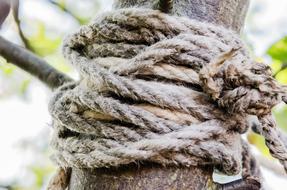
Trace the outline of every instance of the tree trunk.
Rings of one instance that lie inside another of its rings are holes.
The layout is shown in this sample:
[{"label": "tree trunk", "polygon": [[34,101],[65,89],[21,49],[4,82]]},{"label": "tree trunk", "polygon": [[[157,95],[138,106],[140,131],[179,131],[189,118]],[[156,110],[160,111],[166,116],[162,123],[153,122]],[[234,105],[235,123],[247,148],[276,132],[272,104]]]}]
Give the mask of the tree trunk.
[{"label": "tree trunk", "polygon": [[[150,190],[154,189],[157,190],[183,190],[187,189],[192,190],[197,190],[212,189],[212,168],[188,167],[190,168],[174,167],[165,167],[150,163],[143,163],[139,165],[133,164],[117,168],[86,170],[73,169],[72,171],[69,189],[72,190]],[[232,29],[239,33],[242,29],[249,3],[249,0],[174,0],[173,10],[170,14],[185,16],[198,20],[224,26],[226,28]],[[115,4],[115,8],[122,8],[138,6],[153,8],[156,0],[118,0]]]}]

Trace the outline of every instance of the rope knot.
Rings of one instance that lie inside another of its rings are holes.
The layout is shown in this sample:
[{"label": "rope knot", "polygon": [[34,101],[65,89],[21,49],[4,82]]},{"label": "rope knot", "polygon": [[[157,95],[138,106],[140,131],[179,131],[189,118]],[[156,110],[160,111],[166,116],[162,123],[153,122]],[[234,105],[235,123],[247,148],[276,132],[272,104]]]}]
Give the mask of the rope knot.
[{"label": "rope knot", "polygon": [[238,54],[239,49],[232,49],[220,55],[209,64],[208,67],[204,67],[200,72],[200,79],[202,82],[204,91],[209,94],[211,98],[217,102],[219,106],[225,109],[231,114],[238,113],[246,113],[246,114],[262,116],[270,113],[272,107],[282,102],[284,96],[286,92],[284,90],[272,77],[270,67],[262,63],[253,62],[246,58],[242,58],[240,54]]}]

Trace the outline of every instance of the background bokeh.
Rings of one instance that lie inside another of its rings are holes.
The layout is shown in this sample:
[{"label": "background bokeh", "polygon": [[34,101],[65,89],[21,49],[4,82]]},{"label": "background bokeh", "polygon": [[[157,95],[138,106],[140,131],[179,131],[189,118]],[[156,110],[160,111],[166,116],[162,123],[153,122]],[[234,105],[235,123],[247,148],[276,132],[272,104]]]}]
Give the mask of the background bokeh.
[{"label": "background bokeh", "polygon": [[[25,72],[8,63],[0,55],[0,172],[0,190],[17,190],[35,190],[44,189],[55,167],[49,159],[52,151],[48,148],[51,130],[51,120],[47,110],[47,105],[51,92],[45,86]],[[0,31],[0,35],[11,41],[26,47],[43,58],[51,65],[77,79],[77,74],[63,58],[61,54],[61,43],[65,35],[75,30],[81,25],[86,24],[93,17],[103,11],[111,9],[113,0],[20,0],[19,13],[20,22],[16,22],[10,14]],[[259,61],[263,61],[271,65],[276,79],[283,84],[287,84],[287,1],[277,0],[251,0],[251,6],[247,17],[245,30],[242,35],[254,56]],[[246,137],[254,146],[254,153],[263,159],[268,159],[278,167],[277,161],[271,158],[262,138],[251,133]],[[280,175],[274,173],[270,169],[262,168],[267,184],[274,190],[283,190],[287,185],[287,177]],[[287,106],[281,104],[273,109],[278,125],[283,130],[287,131]]]}]

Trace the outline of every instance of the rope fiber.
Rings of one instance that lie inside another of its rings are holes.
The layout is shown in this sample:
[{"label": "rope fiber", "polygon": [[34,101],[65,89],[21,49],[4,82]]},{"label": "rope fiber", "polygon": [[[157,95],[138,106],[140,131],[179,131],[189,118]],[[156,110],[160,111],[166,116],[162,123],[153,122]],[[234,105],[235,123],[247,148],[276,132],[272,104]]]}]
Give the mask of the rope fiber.
[{"label": "rope fiber", "polygon": [[222,27],[185,18],[167,15],[156,10],[132,8],[118,10],[103,14],[88,25],[80,28],[80,30],[70,35],[64,40],[63,54],[79,72],[81,79],[77,82],[67,84],[59,88],[50,102],[49,109],[53,118],[54,134],[51,143],[55,150],[53,158],[57,164],[63,168],[94,168],[118,166],[135,162],[150,161],[165,165],[201,166],[211,165],[228,175],[238,174],[242,170],[245,177],[258,176],[259,171],[244,162],[252,162],[254,167],[255,161],[248,149],[248,145],[240,136],[251,127],[265,138],[271,154],[280,161],[287,171],[287,151],[276,129],[274,120],[271,115],[271,108],[285,99],[285,87],[281,87],[272,77],[270,68],[266,64],[254,62],[249,56],[247,49],[235,33]]}]

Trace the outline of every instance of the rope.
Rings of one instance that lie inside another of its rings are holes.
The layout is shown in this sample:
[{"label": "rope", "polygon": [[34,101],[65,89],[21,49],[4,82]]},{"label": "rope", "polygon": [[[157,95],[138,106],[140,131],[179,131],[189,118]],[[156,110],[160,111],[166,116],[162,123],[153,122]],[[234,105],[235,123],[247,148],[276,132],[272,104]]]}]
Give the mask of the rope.
[{"label": "rope", "polygon": [[[201,166],[212,165],[222,172],[231,175],[239,173],[243,167],[245,176],[259,175],[254,165],[254,159],[250,156],[245,158],[243,152],[250,154],[240,136],[250,127],[249,116],[254,114],[259,119],[257,125],[253,127],[259,134],[263,135],[272,155],[279,160],[287,168],[287,157],[286,150],[275,129],[275,125],[270,116],[272,107],[281,102],[284,97],[284,89],[272,78],[270,68],[263,64],[252,61],[244,45],[236,34],[221,27],[185,18],[167,15],[155,10],[134,8],[114,11],[103,15],[66,38],[63,49],[64,55],[80,73],[82,80],[60,87],[50,102],[49,110],[53,118],[54,133],[51,145],[55,148],[54,160],[62,167],[89,168],[112,167],[142,161],[150,161],[165,165]],[[253,166],[248,166],[245,162],[250,162]]]}]

